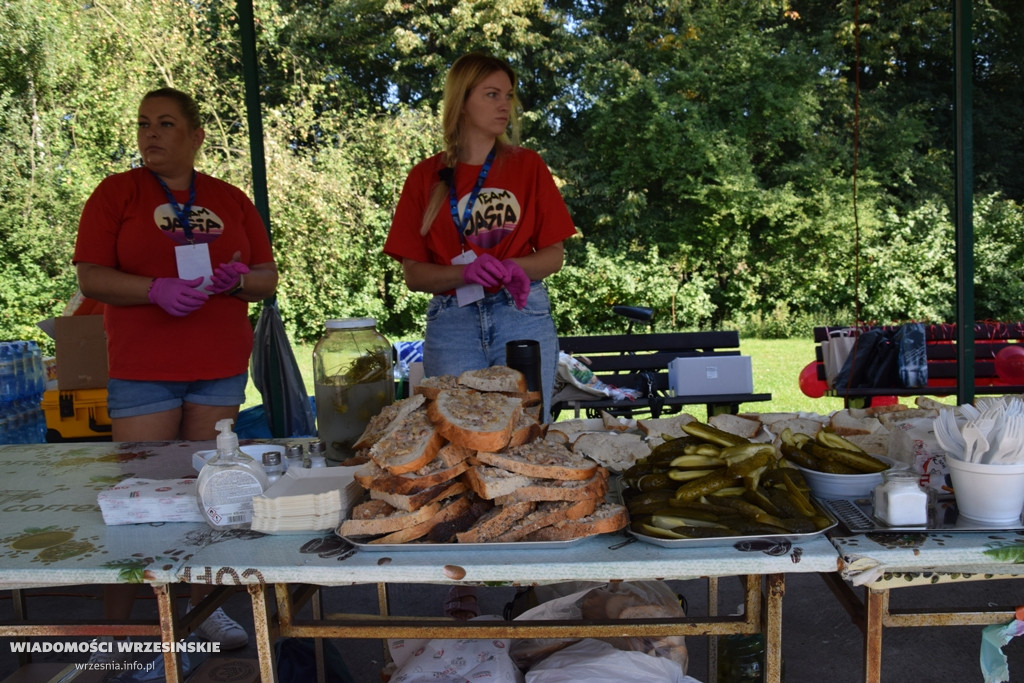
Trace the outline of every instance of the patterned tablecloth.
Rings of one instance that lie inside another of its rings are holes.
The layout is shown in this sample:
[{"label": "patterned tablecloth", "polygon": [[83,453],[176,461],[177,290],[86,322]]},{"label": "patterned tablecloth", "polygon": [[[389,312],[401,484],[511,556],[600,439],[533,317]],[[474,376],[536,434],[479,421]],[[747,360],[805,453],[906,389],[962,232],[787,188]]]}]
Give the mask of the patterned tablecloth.
[{"label": "patterned tablecloth", "polygon": [[839,569],[844,579],[855,585],[867,585],[873,588],[893,588],[970,580],[1008,578],[1024,578],[1024,531],[993,531],[988,532],[880,533],[871,533],[849,536],[834,536],[832,540],[840,555]]},{"label": "patterned tablecloth", "polygon": [[164,583],[178,581],[221,584],[308,583],[327,586],[379,582],[527,584],[578,580],[645,579],[836,571],[838,558],[834,547],[824,536],[778,543],[755,542],[719,547],[665,548],[634,541],[622,534],[604,535],[550,548],[525,550],[514,546],[470,550],[453,546],[443,549],[375,553],[356,549],[329,531],[275,536],[246,531],[215,531],[201,523],[178,523],[105,526],[96,499],[100,491],[128,477],[168,479],[196,475],[190,460],[195,451],[213,447],[209,442],[0,445],[0,588],[127,582]]}]

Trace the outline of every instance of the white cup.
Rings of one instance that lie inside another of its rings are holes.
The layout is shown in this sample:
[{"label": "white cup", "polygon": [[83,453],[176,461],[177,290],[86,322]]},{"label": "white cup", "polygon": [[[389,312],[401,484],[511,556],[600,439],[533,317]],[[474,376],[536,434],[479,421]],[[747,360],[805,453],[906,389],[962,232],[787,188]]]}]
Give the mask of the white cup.
[{"label": "white cup", "polygon": [[950,473],[959,513],[971,519],[991,524],[1002,524],[1019,527],[1024,506],[1024,464],[989,464],[966,462],[950,456],[945,459]]}]

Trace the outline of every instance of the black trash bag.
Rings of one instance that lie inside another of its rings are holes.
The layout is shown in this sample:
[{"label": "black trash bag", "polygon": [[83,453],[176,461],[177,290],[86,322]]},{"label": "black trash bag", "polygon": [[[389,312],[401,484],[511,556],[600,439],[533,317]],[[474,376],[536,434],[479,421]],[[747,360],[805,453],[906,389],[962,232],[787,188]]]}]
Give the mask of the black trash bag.
[{"label": "black trash bag", "polygon": [[[275,646],[278,679],[279,683],[307,683],[317,680],[317,672],[313,638],[287,638],[276,641]],[[340,653],[326,638],[323,643],[325,682],[330,683],[355,683]]]},{"label": "black trash bag", "polygon": [[921,323],[908,323],[901,326],[897,336],[899,347],[899,375],[902,387],[922,387],[928,384],[928,370],[925,325]]},{"label": "black trash bag", "polygon": [[252,381],[262,395],[265,414],[273,437],[278,438],[316,435],[315,416],[303,380],[288,339],[275,300],[266,300],[255,330],[251,364]]}]

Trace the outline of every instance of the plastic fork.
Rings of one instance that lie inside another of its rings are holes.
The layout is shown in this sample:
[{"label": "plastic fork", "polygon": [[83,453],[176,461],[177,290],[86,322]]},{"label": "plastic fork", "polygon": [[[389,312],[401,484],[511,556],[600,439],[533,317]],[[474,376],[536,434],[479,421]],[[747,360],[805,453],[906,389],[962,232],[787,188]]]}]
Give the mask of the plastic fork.
[{"label": "plastic fork", "polygon": [[979,462],[983,454],[987,452],[989,448],[988,436],[995,423],[990,419],[979,419],[967,422],[963,428],[962,433],[965,443],[965,460],[969,462]]},{"label": "plastic fork", "polygon": [[965,443],[953,410],[942,410],[933,422],[933,427],[938,444],[949,454],[962,459],[966,459]]},{"label": "plastic fork", "polygon": [[994,447],[983,457],[982,462],[994,464],[1007,464],[1015,462],[1019,459],[1021,454],[1022,440],[1024,436],[1024,422],[1022,416],[1014,415],[1004,419],[1000,433]]}]

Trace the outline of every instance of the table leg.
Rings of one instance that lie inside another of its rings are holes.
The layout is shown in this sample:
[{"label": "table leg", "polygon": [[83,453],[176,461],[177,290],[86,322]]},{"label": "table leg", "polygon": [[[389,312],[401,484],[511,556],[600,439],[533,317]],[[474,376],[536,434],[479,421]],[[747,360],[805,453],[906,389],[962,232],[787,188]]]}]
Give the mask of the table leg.
[{"label": "table leg", "polygon": [[881,666],[883,625],[883,617],[888,612],[889,596],[889,591],[867,589],[865,597],[864,654],[865,678],[865,683],[878,683],[881,679]]},{"label": "table leg", "polygon": [[[157,603],[159,616],[161,642],[174,644],[178,641],[178,618],[174,603],[173,590],[166,584],[152,584]],[[163,661],[167,683],[179,683],[182,679],[180,666],[181,662],[181,655],[173,651],[163,652]]]},{"label": "table leg", "polygon": [[765,612],[764,638],[765,642],[765,682],[770,683],[780,683],[782,678],[782,604],[785,591],[785,574],[770,574],[766,575],[767,593]]},{"label": "table leg", "polygon": [[[266,599],[266,586],[258,584],[247,585],[253,609],[254,628],[261,674],[261,680],[265,683],[276,683],[277,679],[271,636],[270,617]],[[282,587],[287,594],[287,586],[279,584],[274,587],[279,591]]]}]

